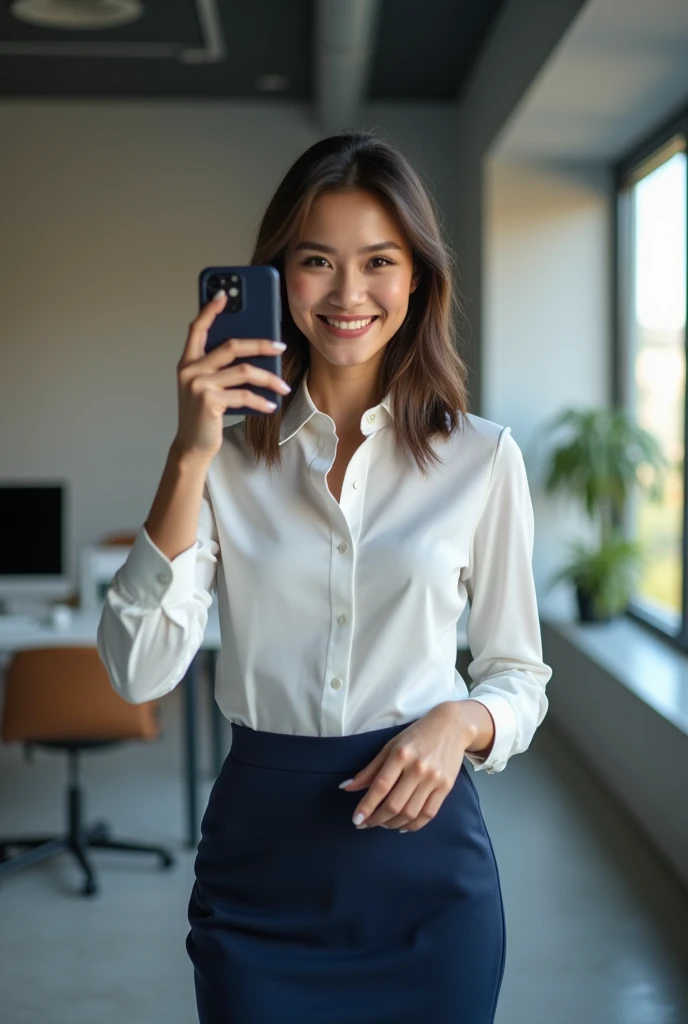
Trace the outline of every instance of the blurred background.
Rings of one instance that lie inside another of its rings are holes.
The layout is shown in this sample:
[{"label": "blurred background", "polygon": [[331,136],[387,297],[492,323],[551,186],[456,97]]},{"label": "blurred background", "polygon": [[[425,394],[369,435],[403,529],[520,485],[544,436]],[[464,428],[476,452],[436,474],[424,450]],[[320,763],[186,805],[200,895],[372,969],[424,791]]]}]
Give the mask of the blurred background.
[{"label": "blurred background", "polygon": [[[507,960],[496,1024],[681,1024],[688,1021],[688,814],[688,681],[685,370],[687,271],[688,4],[679,0],[236,0],[13,0],[0,10],[0,710],[0,1004],[6,1024],[185,1023],[195,1020],[192,971],[184,949],[198,820],[231,737],[213,705],[212,683],[220,635],[212,613],[203,646],[181,686],[153,705],[123,706],[105,680],[94,646],[101,596],[150,509],[177,424],[176,364],[197,305],[197,273],[207,265],[248,263],[263,210],[286,169],[312,142],[346,128],[374,130],[402,150],[420,172],[441,213],[443,231],[457,258],[462,356],[468,365],[472,412],[510,427],[525,457],[535,514],[534,566],[546,662],[553,667],[549,711],[526,756],[512,759],[504,773],[474,776],[500,869],[507,920]],[[466,669],[465,628],[458,624],[457,668]],[[89,866],[72,855],[89,829]]]}]

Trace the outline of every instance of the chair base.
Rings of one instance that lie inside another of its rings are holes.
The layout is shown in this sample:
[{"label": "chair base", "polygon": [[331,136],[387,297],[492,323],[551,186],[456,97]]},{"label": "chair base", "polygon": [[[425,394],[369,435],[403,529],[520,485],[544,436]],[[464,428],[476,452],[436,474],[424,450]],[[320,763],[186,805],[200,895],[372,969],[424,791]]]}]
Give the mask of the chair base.
[{"label": "chair base", "polygon": [[[80,893],[90,896],[98,892],[97,877],[92,863],[88,855],[88,849],[101,849],[154,854],[159,858],[163,869],[171,868],[175,862],[174,858],[165,848],[147,844],[125,842],[110,838],[109,830],[105,822],[99,822],[87,829],[63,836],[43,837],[0,837],[0,879],[9,874],[64,852],[69,852],[76,858],[85,875],[85,881]],[[9,848],[23,848],[25,852],[8,856]]]}]

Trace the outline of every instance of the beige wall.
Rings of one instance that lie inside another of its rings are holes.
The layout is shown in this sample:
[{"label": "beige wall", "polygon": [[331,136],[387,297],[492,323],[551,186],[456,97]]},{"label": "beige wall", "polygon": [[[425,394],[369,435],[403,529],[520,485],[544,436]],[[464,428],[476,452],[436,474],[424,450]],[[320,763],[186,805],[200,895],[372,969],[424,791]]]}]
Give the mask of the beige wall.
[{"label": "beige wall", "polygon": [[482,407],[484,416],[509,426],[523,451],[530,483],[536,521],[534,567],[541,612],[550,604],[563,615],[573,610],[573,595],[565,585],[545,596],[545,582],[567,555],[566,545],[573,536],[594,537],[587,520],[563,497],[544,499],[542,488],[548,439],[541,430],[543,422],[565,407],[599,406],[609,402],[610,303],[612,294],[609,213],[612,194],[609,172],[597,166],[551,165],[494,159],[486,162],[483,285]]},{"label": "beige wall", "polygon": [[[197,274],[210,263],[247,263],[262,211],[290,162],[322,135],[303,105],[273,102],[48,102],[27,100],[0,103],[0,136],[5,157],[0,168],[0,353],[0,478],[67,478],[71,492],[69,569],[75,575],[78,548],[112,529],[138,529],[148,513],[177,424],[175,368],[190,320],[197,313]],[[377,129],[402,149],[424,176],[441,209],[450,241],[453,223],[455,186],[450,159],[455,110],[451,104],[405,104],[371,108],[365,127]]]}]

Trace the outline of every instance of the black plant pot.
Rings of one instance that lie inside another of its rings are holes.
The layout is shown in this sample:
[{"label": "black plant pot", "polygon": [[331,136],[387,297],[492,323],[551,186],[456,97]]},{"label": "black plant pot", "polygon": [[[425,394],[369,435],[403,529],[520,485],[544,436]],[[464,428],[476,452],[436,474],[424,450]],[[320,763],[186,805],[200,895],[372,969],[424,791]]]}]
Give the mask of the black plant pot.
[{"label": "black plant pot", "polygon": [[596,613],[593,606],[593,594],[577,585],[576,588],[576,594],[580,621],[585,622],[607,622],[614,618],[610,613]]}]

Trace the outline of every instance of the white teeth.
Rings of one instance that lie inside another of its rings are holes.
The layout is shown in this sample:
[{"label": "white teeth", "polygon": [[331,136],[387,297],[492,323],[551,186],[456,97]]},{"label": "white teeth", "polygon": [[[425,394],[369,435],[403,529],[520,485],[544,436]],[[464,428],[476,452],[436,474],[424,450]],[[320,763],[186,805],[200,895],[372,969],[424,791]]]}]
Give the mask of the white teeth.
[{"label": "white teeth", "polygon": [[325,317],[326,321],[331,325],[344,330],[357,330],[370,323],[374,319],[373,317],[363,320],[343,322],[338,321]]}]

